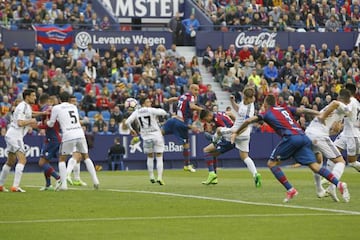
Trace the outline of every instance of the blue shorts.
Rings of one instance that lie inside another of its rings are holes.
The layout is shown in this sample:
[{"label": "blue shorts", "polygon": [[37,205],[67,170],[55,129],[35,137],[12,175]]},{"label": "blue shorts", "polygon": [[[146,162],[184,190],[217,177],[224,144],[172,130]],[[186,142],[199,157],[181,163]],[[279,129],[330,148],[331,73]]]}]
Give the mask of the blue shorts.
[{"label": "blue shorts", "polygon": [[312,143],[310,139],[305,135],[293,135],[291,136],[287,136],[283,137],[279,144],[275,148],[270,156],[270,160],[277,161],[281,161],[289,159],[292,157],[297,162],[303,165],[308,165],[317,161],[312,150]]},{"label": "blue shorts", "polygon": [[164,135],[168,135],[172,134],[176,136],[179,141],[181,141],[181,144],[187,143],[189,138],[189,130],[187,125],[182,121],[176,118],[169,118],[165,123],[162,128],[164,132]]},{"label": "blue shorts", "polygon": [[218,143],[212,143],[214,144],[216,148],[216,152],[218,152],[222,154],[231,150],[235,148],[235,144],[233,144],[229,141],[226,140],[222,138],[222,139],[217,142]]},{"label": "blue shorts", "polygon": [[60,144],[60,142],[47,142],[49,143],[44,143],[41,150],[40,156],[46,159],[46,160],[50,160],[54,158],[57,158],[58,156]]}]

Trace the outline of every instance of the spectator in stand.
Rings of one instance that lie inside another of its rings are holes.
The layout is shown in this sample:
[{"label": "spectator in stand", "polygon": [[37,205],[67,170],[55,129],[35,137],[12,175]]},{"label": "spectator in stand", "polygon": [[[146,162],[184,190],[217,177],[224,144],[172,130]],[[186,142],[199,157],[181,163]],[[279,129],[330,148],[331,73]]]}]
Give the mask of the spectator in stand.
[{"label": "spectator in stand", "polygon": [[96,99],[96,107],[98,111],[102,111],[106,110],[109,111],[110,109],[110,103],[108,98],[103,92],[100,97],[99,95]]},{"label": "spectator in stand", "polygon": [[331,15],[330,19],[327,20],[325,24],[325,28],[327,32],[337,32],[341,29],[342,29],[340,24],[337,20],[335,15]]},{"label": "spectator in stand", "polygon": [[86,114],[90,111],[92,111],[96,110],[96,98],[93,90],[91,90],[85,94],[81,102],[81,108]]},{"label": "spectator in stand", "polygon": [[105,15],[100,23],[100,29],[103,30],[111,30],[111,24],[109,20],[108,16]]},{"label": "spectator in stand", "polygon": [[184,37],[184,45],[189,46],[193,46],[195,45],[196,35],[197,32],[200,26],[200,25],[199,21],[195,18],[195,14],[191,14],[189,18],[187,19],[182,20],[182,23],[184,27],[185,32]]},{"label": "spectator in stand", "polygon": [[176,12],[175,16],[171,19],[168,25],[169,29],[169,30],[172,34],[173,38],[173,43],[177,45],[183,45],[183,29],[181,17],[179,12]]},{"label": "spectator in stand", "polygon": [[119,106],[117,105],[115,105],[112,110],[110,118],[113,118],[115,121],[117,125],[121,123],[123,119],[123,113],[121,111]]},{"label": "spectator in stand", "polygon": [[99,31],[97,30],[101,30],[101,25],[99,24],[101,24],[98,18],[96,13],[94,11],[91,15],[90,19],[89,20],[89,26],[90,30],[95,31],[93,30]]},{"label": "spectator in stand", "polygon": [[247,46],[244,46],[239,52],[239,57],[242,64],[244,64],[246,60],[248,60],[251,54],[251,52]]},{"label": "spectator in stand", "polygon": [[274,63],[273,61],[269,61],[268,65],[264,67],[264,76],[268,83],[270,84],[274,82],[278,82],[278,71],[276,67],[275,65],[274,67]]}]

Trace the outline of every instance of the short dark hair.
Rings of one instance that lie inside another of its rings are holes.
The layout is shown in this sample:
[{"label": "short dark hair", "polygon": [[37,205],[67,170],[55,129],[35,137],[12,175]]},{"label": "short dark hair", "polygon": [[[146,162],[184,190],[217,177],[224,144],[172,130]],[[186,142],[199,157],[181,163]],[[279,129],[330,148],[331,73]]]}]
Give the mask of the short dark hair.
[{"label": "short dark hair", "polygon": [[44,93],[40,95],[39,99],[39,103],[42,104],[46,103],[47,100],[48,102],[49,96],[47,93]]},{"label": "short dark hair", "polygon": [[25,100],[26,96],[29,96],[33,93],[35,93],[35,90],[31,88],[26,89],[24,90],[22,95],[24,100]]},{"label": "short dark hair", "polygon": [[275,106],[276,102],[276,99],[274,95],[272,94],[270,94],[266,96],[265,101],[269,106]]},{"label": "short dark hair", "polygon": [[349,90],[343,88],[343,89],[340,90],[339,94],[338,98],[339,96],[339,99],[341,99],[347,102],[351,101],[350,100],[351,94]]},{"label": "short dark hair", "polygon": [[345,89],[349,90],[351,94],[351,95],[355,95],[356,91],[356,87],[355,84],[351,83],[346,83],[345,85]]},{"label": "short dark hair", "polygon": [[211,113],[209,110],[204,109],[200,111],[200,116],[199,114],[200,120],[202,120]]},{"label": "short dark hair", "polygon": [[64,91],[65,92],[60,93],[59,97],[62,103],[63,102],[68,102],[70,97],[70,94],[68,92]]}]

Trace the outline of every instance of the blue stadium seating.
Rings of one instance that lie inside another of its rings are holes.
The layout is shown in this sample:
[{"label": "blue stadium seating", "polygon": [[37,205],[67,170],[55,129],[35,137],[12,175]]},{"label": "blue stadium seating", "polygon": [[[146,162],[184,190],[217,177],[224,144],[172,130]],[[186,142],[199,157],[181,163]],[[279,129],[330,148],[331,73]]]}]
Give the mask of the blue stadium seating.
[{"label": "blue stadium seating", "polygon": [[109,121],[110,119],[111,113],[107,110],[103,110],[102,112],[101,110],[101,114],[103,117],[104,121]]},{"label": "blue stadium seating", "polygon": [[83,95],[81,92],[74,92],[74,96],[76,97],[78,103],[82,101]]}]

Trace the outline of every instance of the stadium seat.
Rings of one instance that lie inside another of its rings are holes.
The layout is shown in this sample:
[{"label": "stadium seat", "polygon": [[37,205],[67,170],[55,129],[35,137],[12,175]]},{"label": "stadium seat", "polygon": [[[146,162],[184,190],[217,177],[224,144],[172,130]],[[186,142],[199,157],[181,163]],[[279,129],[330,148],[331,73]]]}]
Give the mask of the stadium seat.
[{"label": "stadium seat", "polygon": [[84,118],[86,115],[85,111],[81,110],[80,109],[79,114],[80,118]]},{"label": "stadium seat", "polygon": [[87,117],[94,119],[94,118],[96,114],[100,114],[99,113],[98,111],[90,111],[87,113]]},{"label": "stadium seat", "polygon": [[45,5],[45,6],[47,10],[51,10],[53,2],[52,4],[52,1],[48,1],[50,2],[46,2]]},{"label": "stadium seat", "polygon": [[81,92],[74,92],[74,96],[76,97],[78,103],[80,103],[82,101],[83,95]]},{"label": "stadium seat", "polygon": [[27,74],[21,74],[20,77],[21,82],[25,84],[27,84],[29,80],[29,75]]},{"label": "stadium seat", "polygon": [[115,88],[113,83],[107,83],[107,87],[110,93],[111,93],[114,91],[114,87]]},{"label": "stadium seat", "polygon": [[21,93],[23,91],[25,84],[23,82],[19,82],[18,84],[17,82],[18,92],[19,93]]},{"label": "stadium seat", "polygon": [[109,121],[110,119],[111,113],[108,111],[107,110],[103,110],[102,112],[101,110],[101,114],[103,117],[104,121]]}]

